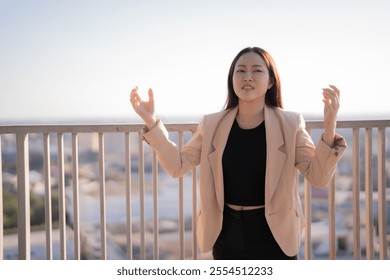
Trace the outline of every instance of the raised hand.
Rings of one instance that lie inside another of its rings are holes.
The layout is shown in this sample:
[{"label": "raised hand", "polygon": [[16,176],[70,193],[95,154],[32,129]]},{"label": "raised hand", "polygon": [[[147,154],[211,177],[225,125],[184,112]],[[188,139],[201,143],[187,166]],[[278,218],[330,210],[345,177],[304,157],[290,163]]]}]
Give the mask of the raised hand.
[{"label": "raised hand", "polygon": [[334,139],[336,131],[337,116],[340,105],[340,92],[337,87],[333,85],[329,85],[330,88],[323,88],[324,115],[324,136],[323,140],[330,146],[332,147],[334,143]]},{"label": "raised hand", "polygon": [[143,119],[145,123],[148,127],[150,129],[155,126],[156,122],[154,101],[154,97],[152,89],[149,89],[148,93],[149,97],[149,101],[142,100],[138,93],[138,87],[136,87],[131,91],[130,96],[130,102],[135,112]]}]

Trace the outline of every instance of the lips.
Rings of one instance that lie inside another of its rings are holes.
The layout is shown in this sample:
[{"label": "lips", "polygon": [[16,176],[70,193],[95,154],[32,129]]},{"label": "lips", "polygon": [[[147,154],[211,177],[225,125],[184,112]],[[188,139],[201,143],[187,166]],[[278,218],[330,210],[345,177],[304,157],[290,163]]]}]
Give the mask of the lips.
[{"label": "lips", "polygon": [[253,86],[249,85],[245,85],[241,88],[244,90],[252,90],[255,88]]}]

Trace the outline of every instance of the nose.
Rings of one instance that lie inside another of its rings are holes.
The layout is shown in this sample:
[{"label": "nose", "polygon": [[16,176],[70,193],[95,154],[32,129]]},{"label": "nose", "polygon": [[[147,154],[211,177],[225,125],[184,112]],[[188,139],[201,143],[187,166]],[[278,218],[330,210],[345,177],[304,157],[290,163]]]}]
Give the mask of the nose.
[{"label": "nose", "polygon": [[249,72],[245,73],[244,77],[244,81],[253,81],[253,78],[250,72],[248,71]]}]

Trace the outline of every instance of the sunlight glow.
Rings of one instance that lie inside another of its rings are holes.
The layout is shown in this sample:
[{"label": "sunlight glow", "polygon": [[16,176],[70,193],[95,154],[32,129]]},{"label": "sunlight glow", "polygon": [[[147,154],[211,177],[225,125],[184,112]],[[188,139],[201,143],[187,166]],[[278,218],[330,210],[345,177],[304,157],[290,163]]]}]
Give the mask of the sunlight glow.
[{"label": "sunlight glow", "polygon": [[258,1],[171,1],[83,1],[78,3],[63,1],[24,1],[17,4],[13,1],[0,2],[0,36],[2,40],[0,47],[0,120],[27,119],[41,120],[83,118],[94,119],[127,118],[139,121],[129,105],[128,98],[131,89],[138,84],[142,95],[146,98],[148,88],[152,87],[155,93],[157,113],[162,116],[197,116],[221,110],[226,99],[226,83],[228,68],[236,53],[247,46],[260,46],[272,54],[281,74],[284,101],[286,109],[308,113],[322,114],[323,107],[321,89],[331,83],[337,85],[342,91],[342,101],[341,114],[351,114],[390,113],[388,108],[390,92],[388,84],[390,57],[390,39],[388,32],[390,25],[390,2],[378,0],[364,2],[344,0],[340,1],[296,1],[293,6],[289,1],[274,1],[266,5]]}]

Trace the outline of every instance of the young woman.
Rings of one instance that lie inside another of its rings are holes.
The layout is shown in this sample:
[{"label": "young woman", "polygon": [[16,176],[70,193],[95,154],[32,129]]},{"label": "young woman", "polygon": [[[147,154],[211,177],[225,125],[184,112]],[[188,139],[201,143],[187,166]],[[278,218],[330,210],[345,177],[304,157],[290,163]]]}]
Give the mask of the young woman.
[{"label": "young woman", "polygon": [[320,187],[325,186],[333,176],[338,161],[346,148],[346,141],[335,133],[340,94],[336,86],[323,89],[324,115],[324,132],[316,147],[305,129],[305,123],[300,113],[285,111],[283,108],[279,75],[272,57],[263,49],[255,47],[244,49],[236,56],[231,65],[228,77],[228,94],[225,109],[220,112],[204,116],[200,123],[196,132],[186,145],[180,150],[168,138],[168,134],[161,120],[156,118],[154,108],[153,91],[149,89],[149,100],[145,101],[140,98],[137,87],[131,91],[130,101],[135,111],[145,122],[144,139],[156,150],[160,163],[171,176],[180,177],[195,166],[200,165],[200,199],[197,234],[199,246],[202,252],[212,251],[214,259],[297,259],[303,222],[303,214],[296,182],[296,168],[300,171],[311,184]]}]

